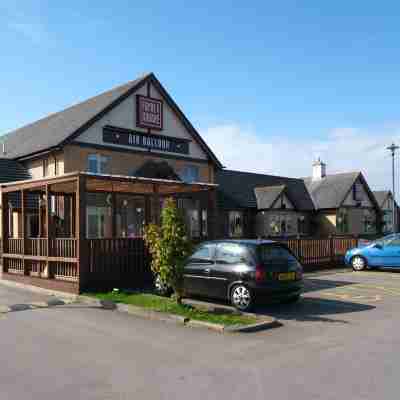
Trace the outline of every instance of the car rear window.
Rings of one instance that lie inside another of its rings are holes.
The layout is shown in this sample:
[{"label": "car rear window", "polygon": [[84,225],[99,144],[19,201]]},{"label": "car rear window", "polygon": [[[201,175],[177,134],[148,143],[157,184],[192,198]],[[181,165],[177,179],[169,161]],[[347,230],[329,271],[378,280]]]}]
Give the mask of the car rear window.
[{"label": "car rear window", "polygon": [[266,264],[286,264],[292,261],[296,261],[296,258],[292,254],[286,247],[278,245],[262,245],[258,247],[258,256],[261,263]]}]

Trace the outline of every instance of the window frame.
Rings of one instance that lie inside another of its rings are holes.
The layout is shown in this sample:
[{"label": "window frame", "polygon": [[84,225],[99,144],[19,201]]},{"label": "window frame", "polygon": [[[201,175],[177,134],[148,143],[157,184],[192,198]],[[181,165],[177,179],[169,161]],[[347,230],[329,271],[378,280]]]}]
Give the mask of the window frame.
[{"label": "window frame", "polygon": [[[109,165],[111,158],[112,157],[108,155],[104,155],[100,153],[89,153],[87,156],[87,170],[89,173],[100,174],[106,174],[108,173]],[[91,170],[90,165],[90,164],[93,160],[96,164],[96,171]],[[105,164],[105,167],[103,171],[102,169],[102,165]]]}]

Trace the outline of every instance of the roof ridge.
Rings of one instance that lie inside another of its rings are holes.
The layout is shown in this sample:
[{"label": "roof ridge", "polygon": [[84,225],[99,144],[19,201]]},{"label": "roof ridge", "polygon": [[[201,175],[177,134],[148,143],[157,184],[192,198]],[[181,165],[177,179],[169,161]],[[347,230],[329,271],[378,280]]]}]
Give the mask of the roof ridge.
[{"label": "roof ridge", "polygon": [[291,180],[300,181],[302,180],[302,178],[290,177],[279,175],[268,174],[245,171],[242,171],[230,169],[223,169],[222,172],[230,172],[244,174],[256,176],[261,176],[278,178]]}]

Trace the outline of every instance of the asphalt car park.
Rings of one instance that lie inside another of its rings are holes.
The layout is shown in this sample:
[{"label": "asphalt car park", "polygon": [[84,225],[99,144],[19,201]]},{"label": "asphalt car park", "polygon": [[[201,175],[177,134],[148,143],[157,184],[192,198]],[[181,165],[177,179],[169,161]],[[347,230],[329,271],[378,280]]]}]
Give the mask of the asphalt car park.
[{"label": "asphalt car park", "polygon": [[[255,399],[331,399],[346,398],[357,399],[398,398],[398,373],[400,361],[395,350],[400,344],[398,314],[400,303],[400,273],[381,271],[352,272],[306,275],[304,293],[300,302],[289,304],[273,304],[257,307],[256,312],[274,316],[282,322],[282,327],[252,334],[221,334],[201,329],[185,328],[177,325],[142,319],[117,312],[76,305],[8,313],[0,319],[1,332],[0,351],[4,362],[0,375],[1,398],[68,399],[72,397],[92,399],[123,399],[138,396],[144,398],[239,399],[245,396]],[[28,300],[26,292],[12,290],[13,300],[19,303]],[[10,288],[0,286],[0,298],[5,299]]]}]

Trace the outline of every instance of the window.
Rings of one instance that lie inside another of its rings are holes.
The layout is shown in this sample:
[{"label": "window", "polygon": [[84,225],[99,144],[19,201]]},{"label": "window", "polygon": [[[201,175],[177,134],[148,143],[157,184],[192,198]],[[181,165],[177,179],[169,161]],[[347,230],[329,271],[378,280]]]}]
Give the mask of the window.
[{"label": "window", "polygon": [[383,212],[383,232],[392,232],[393,230],[393,211],[391,210],[386,210],[384,211]]},{"label": "window", "polygon": [[197,182],[199,181],[199,167],[192,165],[188,165],[183,168],[183,169],[180,175],[180,177],[183,181],[188,183]]},{"label": "window", "polygon": [[355,201],[360,202],[364,200],[364,196],[363,185],[360,183],[355,183],[353,187],[353,196]]},{"label": "window", "polygon": [[206,262],[211,261],[213,257],[214,245],[208,244],[204,244],[206,245],[200,245],[192,255],[190,258],[191,263],[192,262]]},{"label": "window", "polygon": [[337,221],[336,225],[338,233],[340,233],[345,234],[349,232],[348,215],[347,209],[343,208],[341,210],[340,208],[337,214]]},{"label": "window", "polygon": [[111,194],[105,193],[87,193],[87,238],[108,238],[112,237],[112,199]]},{"label": "window", "polygon": [[263,264],[270,265],[274,264],[281,263],[287,264],[288,261],[295,261],[296,259],[290,252],[289,250],[282,246],[276,245],[263,245],[258,247],[258,255],[260,260]]},{"label": "window", "polygon": [[375,233],[376,231],[376,222],[375,213],[371,210],[364,210],[363,217],[363,221],[364,233]]},{"label": "window", "polygon": [[208,214],[206,209],[203,209],[202,212],[202,235],[203,237],[207,237],[208,235]]},{"label": "window", "polygon": [[110,157],[101,155],[99,154],[89,154],[88,157],[88,164],[87,166],[88,172],[95,173],[105,174],[109,172],[109,163]]},{"label": "window", "polygon": [[271,235],[279,236],[292,235],[297,233],[296,225],[296,221],[293,215],[289,214],[283,214],[277,213],[270,216],[269,230]]},{"label": "window", "polygon": [[248,254],[246,250],[243,246],[233,243],[224,243],[226,244],[221,244],[217,246],[216,262],[226,264],[235,264],[245,262],[247,261],[247,256]]},{"label": "window", "polygon": [[116,194],[116,237],[129,238],[142,237],[145,221],[145,201],[144,197],[136,196],[122,195]]},{"label": "window", "polygon": [[177,205],[179,209],[183,212],[187,230],[188,233],[191,238],[199,238],[201,231],[200,227],[200,223],[199,206],[200,208],[199,200],[188,199],[186,198],[177,199]]},{"label": "window", "polygon": [[239,211],[230,211],[228,216],[229,222],[229,236],[232,237],[239,237],[243,236],[243,213]]}]

